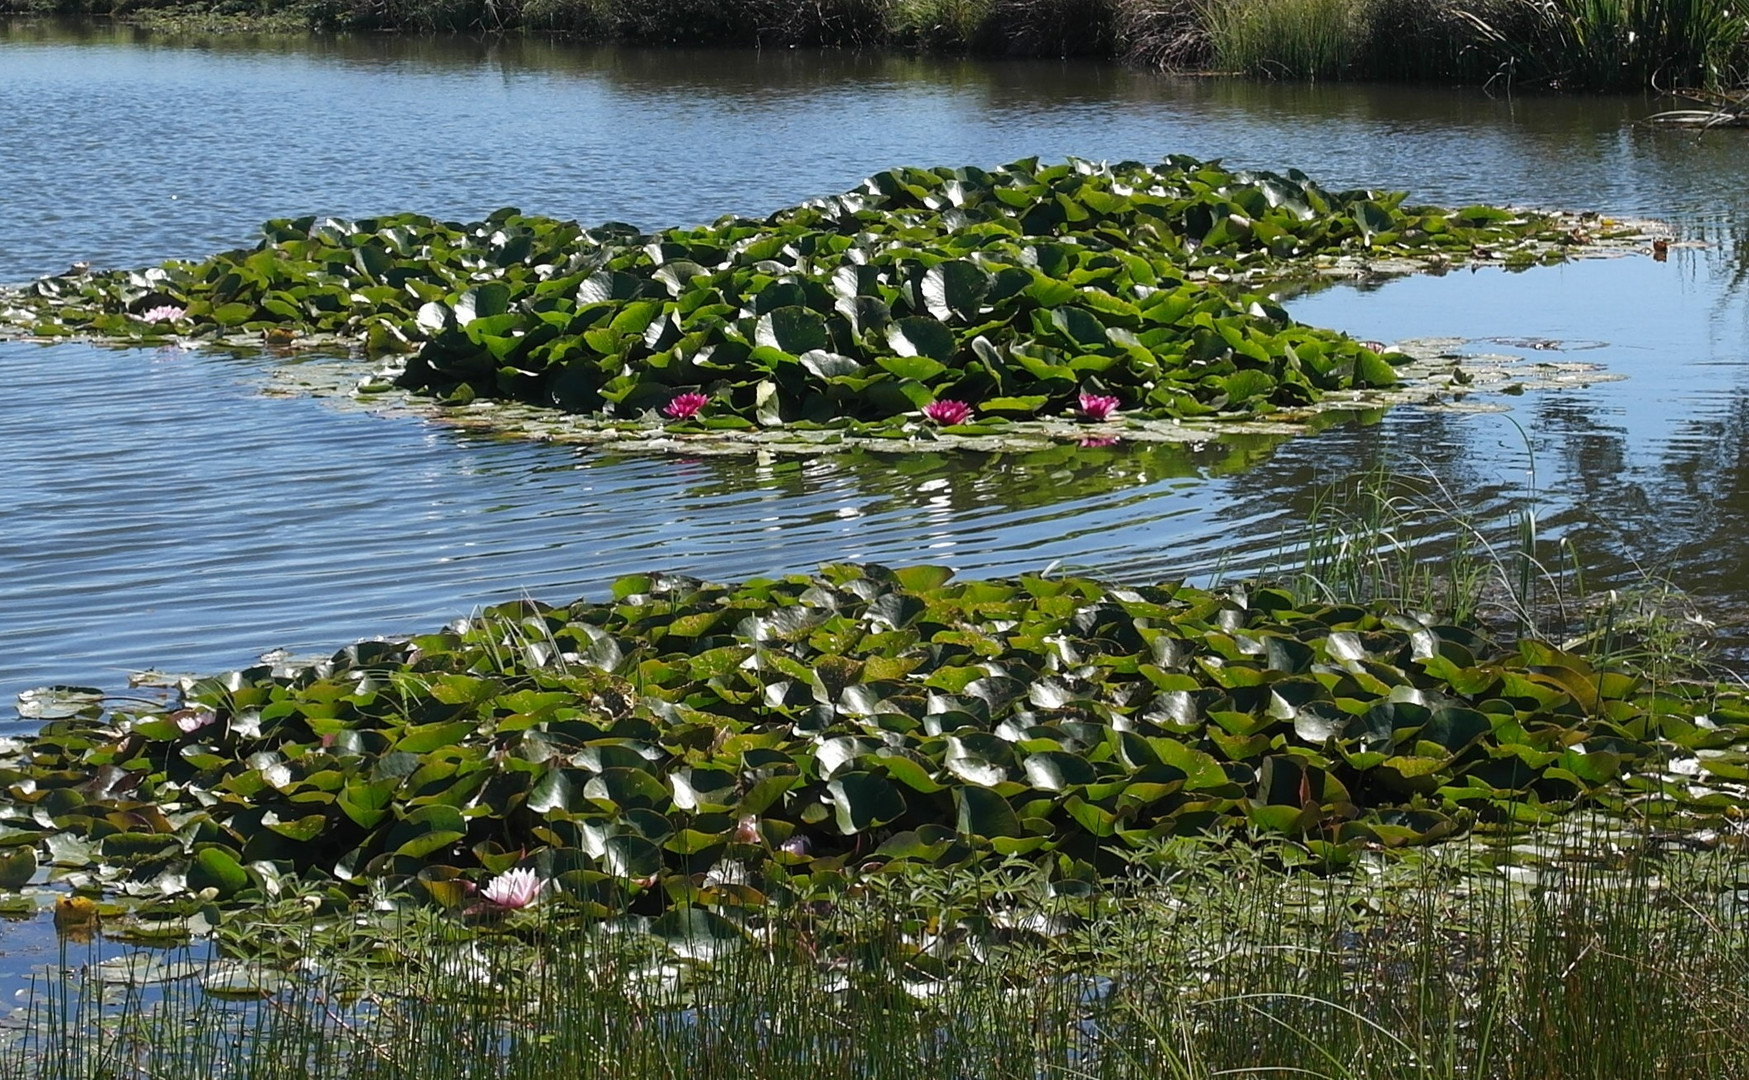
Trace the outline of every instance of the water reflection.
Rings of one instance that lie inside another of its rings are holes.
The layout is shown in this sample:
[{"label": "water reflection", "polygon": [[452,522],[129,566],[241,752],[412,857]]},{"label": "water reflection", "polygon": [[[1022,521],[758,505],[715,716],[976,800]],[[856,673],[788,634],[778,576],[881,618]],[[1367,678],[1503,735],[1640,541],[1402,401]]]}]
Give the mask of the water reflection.
[{"label": "water reflection", "polygon": [[1082,448],[992,456],[933,453],[773,461],[612,456],[590,451],[482,439],[414,421],[338,412],[314,401],[259,397],[264,360],[181,353],[0,344],[0,362],[17,405],[0,428],[0,461],[7,462],[9,504],[0,546],[0,693],[38,682],[74,680],[113,685],[129,667],[196,669],[236,664],[265,647],[324,648],[363,634],[424,628],[521,590],[564,599],[653,566],[722,578],[810,568],[834,560],[948,561],[974,574],[1038,569],[1053,561],[1098,565],[1109,557],[1157,567],[1189,563],[1212,525],[1202,491],[1267,459],[1273,439],[1181,446]]}]

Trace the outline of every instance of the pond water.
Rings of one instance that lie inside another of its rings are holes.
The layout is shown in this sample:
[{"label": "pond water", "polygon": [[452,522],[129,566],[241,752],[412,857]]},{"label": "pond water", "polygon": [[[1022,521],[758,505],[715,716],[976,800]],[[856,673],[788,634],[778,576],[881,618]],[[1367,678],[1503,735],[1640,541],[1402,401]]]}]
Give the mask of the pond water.
[{"label": "pond water", "polygon": [[[771,210],[847,187],[892,164],[998,164],[1025,156],[1154,159],[1181,152],[1253,167],[1300,167],[1331,186],[1403,187],[1429,203],[1489,201],[1661,218],[1707,246],[1516,273],[1485,271],[1330,289],[1292,302],[1298,317],[1374,339],[1438,336],[1484,339],[1466,348],[1596,362],[1626,380],[1506,399],[1510,413],[1471,416],[1407,409],[1296,440],[1237,439],[1195,448],[1110,448],[985,457],[955,454],[767,462],[635,457],[483,439],[429,424],[263,395],[268,360],[191,352],[0,343],[6,402],[0,440],[0,696],[51,681],[121,687],[130,669],[209,670],[245,663],[267,647],[322,651],[366,635],[419,630],[520,593],[563,602],[629,572],[661,567],[725,580],[846,559],[946,563],[972,575],[1032,571],[1056,563],[1132,578],[1236,575],[1270,562],[1325,484],[1378,464],[1431,477],[1477,522],[1500,523],[1514,505],[1535,505],[1546,537],[1571,538],[1599,583],[1664,573],[1728,622],[1749,592],[1740,539],[1749,523],[1749,325],[1744,132],[1674,133],[1635,125],[1660,104],[1644,98],[1494,98],[1475,91],[1176,80],[1087,63],[973,62],[797,52],[657,51],[394,38],[168,41],[126,30],[20,22],[0,25],[0,281],[20,282],[74,262],[131,266],[245,245],[267,217],[416,210],[466,220],[512,204],[530,212],[654,227]],[[11,935],[14,976],[50,946]]]},{"label": "pond water", "polygon": [[1602,576],[1637,564],[1729,606],[1746,586],[1732,542],[1749,507],[1737,452],[1746,360],[1739,132],[1697,137],[1634,124],[1657,105],[1644,99],[1497,99],[1471,91],[1174,80],[1093,64],[968,62],[838,54],[646,51],[526,43],[382,39],[165,41],[127,30],[15,22],[0,42],[0,280],[20,281],[78,260],[128,266],[244,245],[267,216],[417,210],[468,219],[505,205],[592,222],[616,218],[648,227],[771,211],[897,163],[995,164],[1023,156],[1155,159],[1176,151],[1257,167],[1299,166],[1333,186],[1399,186],[1430,202],[1491,201],[1658,217],[1711,244],[1660,264],[1641,257],[1511,274],[1486,271],[1327,291],[1295,303],[1297,316],[1375,339],[1463,335],[1496,352],[1555,345],[1629,380],[1516,400],[1509,415],[1468,417],[1410,411],[1278,446],[1252,439],[1201,448],[775,463],[633,458],[481,440],[415,421],[344,414],[314,402],[261,397],[265,361],[179,352],[0,345],[10,396],[0,455],[9,477],[0,554],[0,694],[48,680],[115,684],[129,668],[204,669],[242,662],[264,647],[326,648],[361,635],[423,627],[519,592],[560,600],[653,565],[719,577],[806,568],[827,560],[942,561],[974,574],[1036,569],[1055,561],[1138,577],[1241,572],[1270,557],[1321,483],[1378,463],[1433,474],[1481,521],[1533,491],[1548,536],[1571,534]]},{"label": "pond water", "polygon": [[1658,104],[1643,98],[1493,98],[1475,91],[1179,80],[1087,63],[981,62],[798,52],[649,51],[425,39],[162,39],[130,30],[15,21],[0,36],[0,282],[24,280],[74,262],[129,266],[247,244],[266,217],[418,210],[466,220],[499,207],[651,227],[774,210],[898,163],[996,164],[1025,156],[1155,159],[1177,151],[1253,167],[1300,167],[1332,186],[1408,187],[1416,199],[1454,204],[1481,200],[1663,218],[1710,247],[1509,274],[1492,270],[1329,290],[1294,302],[1296,315],[1373,339],[1462,335],[1500,353],[1553,344],[1628,380],[1512,399],[1510,414],[1466,416],[1408,410],[1285,443],[1239,439],[1204,447],[773,463],[633,457],[479,439],[422,422],[341,412],[315,401],[262,397],[266,360],[181,352],[0,344],[9,401],[1,431],[0,695],[48,681],[118,686],[130,669],[204,670],[243,663],[265,648],[326,649],[364,635],[419,629],[519,593],[565,601],[628,571],[658,567],[723,578],[812,567],[825,560],[940,561],[977,575],[1039,569],[1056,561],[1136,578],[1239,573],[1269,561],[1322,484],[1376,464],[1431,474],[1480,522],[1532,496],[1548,537],[1571,535],[1600,579],[1654,569],[1728,609],[1749,589],[1734,543],[1749,509],[1741,446],[1749,336],[1744,304],[1742,133],[1682,134],[1635,125]]}]

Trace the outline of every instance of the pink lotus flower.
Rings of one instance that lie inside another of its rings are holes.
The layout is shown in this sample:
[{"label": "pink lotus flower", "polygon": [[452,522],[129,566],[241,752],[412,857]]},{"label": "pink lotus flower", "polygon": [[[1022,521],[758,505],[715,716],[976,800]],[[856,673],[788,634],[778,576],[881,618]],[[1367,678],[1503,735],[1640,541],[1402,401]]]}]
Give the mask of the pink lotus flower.
[{"label": "pink lotus flower", "polygon": [[141,312],[138,317],[142,320],[148,322],[173,322],[183,319],[186,313],[185,308],[171,305],[162,305]]},{"label": "pink lotus flower", "polygon": [[671,419],[678,420],[690,419],[698,414],[709,401],[708,395],[700,393],[684,393],[676,396],[661,410],[663,415]]},{"label": "pink lotus flower", "polygon": [[925,417],[941,426],[950,426],[964,423],[971,417],[973,410],[972,406],[964,402],[948,399],[941,399],[924,406],[921,410]]},{"label": "pink lotus flower", "polygon": [[1078,405],[1081,413],[1086,419],[1098,422],[1107,421],[1120,406],[1120,399],[1114,396],[1107,396],[1084,392],[1079,396]]},{"label": "pink lotus flower", "polygon": [[533,869],[526,868],[514,868],[499,875],[482,890],[481,896],[497,908],[509,910],[526,908],[537,900],[545,884]]}]

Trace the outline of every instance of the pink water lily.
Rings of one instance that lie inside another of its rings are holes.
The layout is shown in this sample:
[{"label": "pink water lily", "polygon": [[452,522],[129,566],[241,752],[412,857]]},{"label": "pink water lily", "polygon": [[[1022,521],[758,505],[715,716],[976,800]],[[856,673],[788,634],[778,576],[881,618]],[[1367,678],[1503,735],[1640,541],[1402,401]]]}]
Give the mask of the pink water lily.
[{"label": "pink water lily", "polygon": [[1078,444],[1084,448],[1097,448],[1108,447],[1118,444],[1120,440],[1113,436],[1089,436],[1081,439]]},{"label": "pink water lily", "polygon": [[661,411],[663,415],[671,419],[680,420],[689,419],[697,415],[709,401],[709,397],[705,394],[693,392],[676,395]]},{"label": "pink water lily", "polygon": [[1121,404],[1120,398],[1084,392],[1078,398],[1078,407],[1084,417],[1093,421],[1100,422],[1108,420]]},{"label": "pink water lily", "polygon": [[544,887],[545,883],[534,870],[527,868],[514,868],[499,875],[481,891],[481,896],[497,908],[511,910],[529,907],[537,900]]},{"label": "pink water lily", "polygon": [[175,322],[185,317],[186,312],[184,308],[172,305],[163,305],[144,310],[138,317],[145,322]]},{"label": "pink water lily", "polygon": [[178,729],[184,733],[192,733],[217,721],[217,714],[209,710],[200,710],[189,708],[169,714],[169,718],[173,720]]},{"label": "pink water lily", "polygon": [[739,818],[733,835],[734,842],[744,844],[756,844],[761,842],[762,837],[757,816],[749,814]]},{"label": "pink water lily", "polygon": [[964,402],[950,399],[941,399],[924,406],[921,410],[925,417],[942,426],[950,426],[964,423],[971,417],[973,410],[972,406]]}]

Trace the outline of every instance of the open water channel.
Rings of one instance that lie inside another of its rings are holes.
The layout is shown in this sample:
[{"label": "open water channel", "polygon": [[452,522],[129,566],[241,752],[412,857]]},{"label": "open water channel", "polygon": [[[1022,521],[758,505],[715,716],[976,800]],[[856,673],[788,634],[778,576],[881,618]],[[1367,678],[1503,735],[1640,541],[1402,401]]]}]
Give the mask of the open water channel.
[{"label": "open water channel", "polygon": [[220,670],[274,647],[324,651],[364,636],[421,630],[519,593],[564,602],[631,571],[661,568],[721,579],[810,568],[827,561],[940,562],[979,576],[1041,569],[1054,562],[1129,578],[1236,576],[1270,562],[1326,484],[1375,465],[1433,477],[1475,521],[1499,524],[1514,506],[1535,505],[1545,538],[1570,537],[1597,583],[1665,574],[1728,624],[1749,598],[1742,537],[1749,526],[1748,132],[1678,133],[1636,124],[1663,104],[1647,98],[1500,97],[1472,90],[1179,80],[1085,63],[981,62],[798,52],[655,51],[392,38],[166,41],[133,31],[0,22],[0,281],[18,283],[81,261],[127,266],[247,245],[267,217],[416,211],[471,220],[498,208],[655,227],[773,211],[897,164],[994,165],[1027,156],[1154,160],[1181,152],[1256,168],[1300,167],[1330,187],[1409,188],[1416,202],[1502,203],[1658,218],[1705,246],[1514,273],[1487,270],[1331,289],[1292,302],[1297,317],[1379,340],[1434,336],[1476,339],[1467,349],[1586,361],[1626,379],[1505,399],[1509,413],[1466,415],[1408,409],[1290,441],[1231,440],[1195,448],[1077,448],[1042,455],[853,457],[802,462],[639,457],[475,438],[420,420],[344,411],[314,400],[262,396],[272,360],[191,352],[0,344],[0,698],[49,681],[123,687],[130,669]]}]

